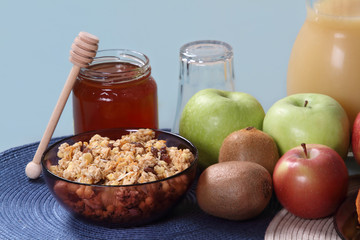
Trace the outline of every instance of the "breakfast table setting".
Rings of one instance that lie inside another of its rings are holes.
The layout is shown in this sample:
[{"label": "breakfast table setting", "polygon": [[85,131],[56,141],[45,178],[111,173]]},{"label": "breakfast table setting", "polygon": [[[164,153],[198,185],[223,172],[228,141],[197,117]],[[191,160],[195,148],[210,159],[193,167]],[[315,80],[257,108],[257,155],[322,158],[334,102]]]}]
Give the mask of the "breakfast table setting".
[{"label": "breakfast table setting", "polygon": [[[69,56],[71,67],[41,139],[0,151],[0,239],[263,239],[267,240],[360,239],[360,103],[357,96],[360,89],[358,64],[360,60],[360,0],[305,0],[306,18],[295,40],[288,63],[286,81],[286,96],[274,100],[266,112],[260,101],[250,93],[236,91],[233,47],[226,42],[217,40],[195,40],[181,45],[178,61],[180,66],[177,101],[173,126],[164,128],[159,123],[161,103],[157,98],[161,94],[158,80],[153,75],[154,66],[149,57],[140,51],[124,48],[102,49],[102,39],[107,39],[81,30],[72,43]],[[64,110],[71,98],[73,134],[61,136],[54,134]]]},{"label": "breakfast table setting", "polygon": [[[302,219],[293,215],[283,208],[277,200],[273,198],[266,209],[256,218],[243,221],[232,221],[219,218],[204,213],[198,206],[196,202],[195,189],[195,182],[176,208],[163,218],[155,222],[142,226],[126,228],[117,227],[111,228],[87,222],[73,215],[63,208],[50,193],[43,178],[34,179],[28,179],[24,172],[24,166],[28,161],[28,157],[34,155],[39,142],[12,148],[0,153],[0,163],[6,170],[0,177],[3,184],[0,185],[1,194],[0,215],[0,239],[7,239],[145,239],[257,239],[342,239],[335,230],[334,216],[316,220],[310,220]],[[354,192],[360,185],[359,169],[353,163],[348,166],[352,169],[352,183],[349,187],[349,192]],[[52,144],[64,137],[51,139]]]}]

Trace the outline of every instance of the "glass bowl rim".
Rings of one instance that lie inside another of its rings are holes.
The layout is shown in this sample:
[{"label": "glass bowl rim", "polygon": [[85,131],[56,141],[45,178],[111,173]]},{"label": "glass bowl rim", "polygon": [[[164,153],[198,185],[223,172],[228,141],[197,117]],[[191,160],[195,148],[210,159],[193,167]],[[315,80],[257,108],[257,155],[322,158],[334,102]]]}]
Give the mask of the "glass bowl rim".
[{"label": "glass bowl rim", "polygon": [[[158,129],[146,128],[111,128],[107,129],[103,129],[90,131],[77,134],[69,136],[62,138],[49,146],[47,148],[44,152],[41,157],[41,161],[42,171],[45,171],[57,180],[61,180],[69,183],[86,186],[106,188],[107,187],[129,187],[142,186],[150,184],[154,184],[167,181],[171,179],[179,176],[185,174],[196,166],[198,161],[198,150],[190,141],[183,137],[177,134],[167,131]],[[90,136],[92,133],[102,135],[98,132],[116,131],[117,130],[127,131],[128,133],[137,131],[140,129],[150,129],[156,132],[161,134],[170,135],[181,140],[181,141],[185,142],[191,146],[195,151],[194,157],[194,161],[187,168],[180,172],[166,178],[154,181],[148,182],[140,183],[125,185],[118,185],[90,184],[77,182],[66,179],[59,176],[51,172],[47,167],[45,163],[45,157],[48,152],[55,148],[55,146],[62,142],[64,143],[68,140],[73,138],[77,136],[85,135],[89,134]]]}]

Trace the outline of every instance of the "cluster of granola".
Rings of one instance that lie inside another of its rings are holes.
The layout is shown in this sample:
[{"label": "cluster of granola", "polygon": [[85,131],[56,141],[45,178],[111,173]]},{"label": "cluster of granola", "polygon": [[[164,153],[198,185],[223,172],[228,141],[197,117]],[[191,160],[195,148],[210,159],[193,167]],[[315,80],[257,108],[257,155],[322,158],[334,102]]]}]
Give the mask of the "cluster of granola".
[{"label": "cluster of granola", "polygon": [[188,168],[194,160],[194,156],[189,149],[179,149],[176,147],[167,147],[164,140],[155,139],[155,132],[150,129],[141,129],[124,136],[120,139],[114,140],[98,135],[94,135],[89,142],[78,142],[72,145],[64,143],[60,146],[57,154],[60,159],[57,165],[50,166],[50,171],[63,178],[80,183],[110,185],[128,185],[140,183],[150,182],[163,179],[176,174]]}]

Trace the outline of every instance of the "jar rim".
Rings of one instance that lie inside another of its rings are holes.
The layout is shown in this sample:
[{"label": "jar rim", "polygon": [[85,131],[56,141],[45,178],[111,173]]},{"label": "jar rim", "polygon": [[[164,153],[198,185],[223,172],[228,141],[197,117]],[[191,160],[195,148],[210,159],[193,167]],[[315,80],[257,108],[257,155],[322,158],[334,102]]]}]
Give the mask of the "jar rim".
[{"label": "jar rim", "polygon": [[119,62],[120,63],[130,63],[134,65],[138,66],[138,68],[122,71],[111,72],[107,71],[101,71],[96,69],[86,68],[82,67],[80,70],[80,74],[85,75],[94,74],[98,75],[99,74],[107,75],[116,74],[121,74],[134,72],[145,73],[150,69],[150,61],[148,57],[144,54],[140,52],[128,49],[105,49],[101,50],[98,50],[92,62],[89,67],[100,64],[105,63]]},{"label": "jar rim", "polygon": [[[306,5],[307,11],[317,15],[326,17],[330,18],[334,18],[351,19],[356,19],[356,20],[360,19],[360,12],[357,14],[334,14],[325,12],[320,10],[313,5],[317,3],[324,0],[306,0]],[[347,1],[342,1],[345,2]],[[360,7],[360,4],[359,5]]]}]

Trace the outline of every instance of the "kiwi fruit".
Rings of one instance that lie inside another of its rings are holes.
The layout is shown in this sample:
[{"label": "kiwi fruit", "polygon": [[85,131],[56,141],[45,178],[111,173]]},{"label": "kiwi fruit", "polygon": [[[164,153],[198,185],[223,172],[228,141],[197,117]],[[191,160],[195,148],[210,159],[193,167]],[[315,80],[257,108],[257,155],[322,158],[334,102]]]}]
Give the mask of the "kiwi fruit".
[{"label": "kiwi fruit", "polygon": [[257,163],[261,165],[267,169],[272,176],[276,164],[279,159],[279,152],[276,143],[271,136],[264,132],[253,127],[249,127],[234,132],[228,135],[224,140],[220,149],[219,154],[219,162],[234,161],[248,161]]},{"label": "kiwi fruit", "polygon": [[252,162],[238,161],[230,161],[211,165],[202,172],[197,183],[196,194],[198,205],[205,212],[214,216],[230,220],[244,220],[252,218],[260,214],[268,204],[272,195],[272,179],[268,171],[260,165]]}]

